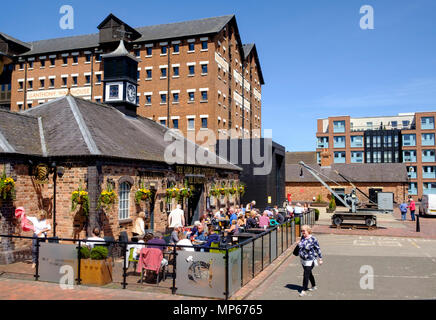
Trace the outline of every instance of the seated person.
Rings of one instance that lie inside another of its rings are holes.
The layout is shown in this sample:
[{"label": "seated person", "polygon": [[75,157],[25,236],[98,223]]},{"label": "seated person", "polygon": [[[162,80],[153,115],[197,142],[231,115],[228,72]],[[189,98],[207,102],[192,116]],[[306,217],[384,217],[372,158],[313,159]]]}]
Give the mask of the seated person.
[{"label": "seated person", "polygon": [[253,210],[253,212],[249,212],[249,217],[247,218],[246,225],[246,229],[255,228],[257,228],[258,227],[256,219],[255,218],[256,214]]},{"label": "seated person", "polygon": [[208,232],[207,243],[203,246],[207,247],[211,247],[211,244],[214,242],[220,242],[220,238],[219,234],[215,231],[215,227],[211,225],[210,224],[208,228]]},{"label": "seated person", "polygon": [[238,234],[239,231],[237,225],[237,220],[233,220],[231,225],[229,229],[226,229],[223,231],[228,232],[229,235]]},{"label": "seated person", "polygon": [[259,219],[259,227],[262,228],[266,229],[269,225],[268,211],[266,210],[265,210],[262,215]]},{"label": "seated person", "polygon": [[197,232],[198,228],[199,225],[201,224],[200,221],[195,221],[194,224],[194,226],[191,231],[191,235],[193,235]]},{"label": "seated person", "polygon": [[[175,244],[179,245],[188,246],[192,246],[192,244],[191,242],[186,236],[183,232],[179,232],[178,237],[180,240]],[[194,248],[192,247],[181,247],[176,249],[180,250],[189,251],[194,251]]]},{"label": "seated person", "polygon": [[85,245],[90,248],[88,249],[93,249],[95,245],[105,245],[104,239],[100,237],[100,229],[97,227],[95,227],[92,231],[92,237],[88,237],[87,240],[102,240],[102,242],[86,242]]},{"label": "seated person", "polygon": [[204,231],[204,227],[201,223],[197,228],[197,230],[194,234],[193,232],[191,238],[192,241],[196,240],[201,241],[205,241],[207,240],[207,236],[205,230]]},{"label": "seated person", "polygon": [[[161,250],[162,250],[163,253],[166,249],[166,243],[161,232],[157,231],[156,231],[153,239],[147,241],[146,243],[148,248],[157,248]],[[161,263],[162,267],[168,265],[168,260],[167,260],[164,258],[163,258]]]},{"label": "seated person", "polygon": [[174,229],[171,234],[170,243],[170,244],[174,244],[178,242],[181,239],[178,236],[181,231],[182,233],[183,228],[181,224],[176,224]]},{"label": "seated person", "polygon": [[246,220],[243,214],[241,213],[239,213],[237,221],[237,225],[239,229],[240,233],[241,232],[245,229],[246,221]]}]

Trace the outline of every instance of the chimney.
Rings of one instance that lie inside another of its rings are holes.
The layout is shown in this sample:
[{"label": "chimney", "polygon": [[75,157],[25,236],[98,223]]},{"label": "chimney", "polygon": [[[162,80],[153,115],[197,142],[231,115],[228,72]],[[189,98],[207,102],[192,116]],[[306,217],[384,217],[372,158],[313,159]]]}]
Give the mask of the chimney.
[{"label": "chimney", "polygon": [[323,148],[320,154],[321,158],[321,167],[330,167],[332,162],[332,159],[331,154],[328,150],[327,148]]}]

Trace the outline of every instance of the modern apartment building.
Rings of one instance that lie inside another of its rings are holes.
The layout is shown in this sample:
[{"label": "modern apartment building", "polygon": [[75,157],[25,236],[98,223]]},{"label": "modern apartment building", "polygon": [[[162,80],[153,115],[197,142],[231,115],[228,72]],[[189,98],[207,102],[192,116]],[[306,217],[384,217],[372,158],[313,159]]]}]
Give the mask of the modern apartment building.
[{"label": "modern apartment building", "polygon": [[70,90],[71,95],[98,102],[104,101],[104,70],[101,56],[117,48],[122,39],[128,51],[139,60],[137,75],[137,113],[171,128],[179,128],[183,134],[209,129],[218,134],[228,134],[228,129],[235,129],[240,136],[247,137],[255,129],[261,130],[261,89],[264,81],[255,44],[242,44],[235,16],[231,15],[169,24],[133,28],[111,14],[98,25],[98,33],[78,36],[37,41],[27,43],[30,49],[13,57],[13,67],[10,90],[10,110],[19,112],[63,96]]},{"label": "modern apartment building", "polygon": [[406,163],[409,180],[408,193],[416,198],[420,198],[424,194],[436,193],[436,165],[435,122],[436,112],[419,112],[415,113],[405,113],[394,116],[355,118],[348,116],[331,117],[317,120],[317,162],[321,163],[321,152],[329,153],[330,163]]}]

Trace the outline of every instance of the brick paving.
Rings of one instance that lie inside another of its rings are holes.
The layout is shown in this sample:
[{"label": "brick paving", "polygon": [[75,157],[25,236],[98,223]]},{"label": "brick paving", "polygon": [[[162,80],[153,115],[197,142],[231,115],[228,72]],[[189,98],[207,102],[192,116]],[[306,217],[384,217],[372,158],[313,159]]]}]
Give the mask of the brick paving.
[{"label": "brick paving", "polygon": [[[33,281],[14,279],[8,279],[0,278],[0,300],[191,300],[192,297],[168,294],[151,290],[143,291],[144,290],[115,289],[99,287],[81,286],[76,286],[72,289],[62,289],[58,284],[38,281]],[[202,298],[195,298],[196,300]]]}]

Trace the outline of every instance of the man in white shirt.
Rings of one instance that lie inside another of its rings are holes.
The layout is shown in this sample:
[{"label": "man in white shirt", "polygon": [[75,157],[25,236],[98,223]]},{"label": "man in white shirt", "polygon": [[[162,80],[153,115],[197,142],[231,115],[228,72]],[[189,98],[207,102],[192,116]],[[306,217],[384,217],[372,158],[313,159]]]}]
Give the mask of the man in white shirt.
[{"label": "man in white shirt", "polygon": [[88,237],[87,240],[102,240],[98,242],[86,242],[85,245],[89,247],[91,249],[93,249],[95,245],[103,245],[105,244],[104,239],[100,237],[100,229],[97,227],[95,227],[92,232],[93,236],[92,237]]},{"label": "man in white shirt", "polygon": [[294,207],[294,214],[298,216],[300,216],[303,212],[304,209],[303,208],[300,203],[296,203],[298,204]]},{"label": "man in white shirt", "polygon": [[175,226],[179,224],[183,226],[185,226],[184,211],[181,209],[181,205],[179,204],[178,203],[176,209],[173,210],[168,217],[168,220],[169,228],[175,228]]}]

